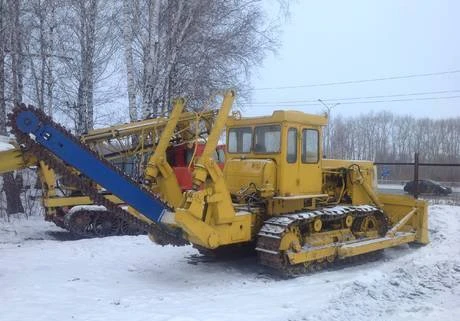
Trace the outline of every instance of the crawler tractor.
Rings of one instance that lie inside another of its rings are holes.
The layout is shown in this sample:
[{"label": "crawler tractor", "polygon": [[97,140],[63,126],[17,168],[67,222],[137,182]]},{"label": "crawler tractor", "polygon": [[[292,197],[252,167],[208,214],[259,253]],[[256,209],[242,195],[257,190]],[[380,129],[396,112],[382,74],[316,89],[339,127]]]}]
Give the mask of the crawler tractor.
[{"label": "crawler tractor", "polygon": [[[237,113],[229,114],[236,93],[228,91],[224,96],[202,154],[195,163],[192,178],[192,189],[181,193],[177,180],[166,157],[166,140],[161,139],[156,151],[148,161],[142,185],[132,180],[89,149],[69,133],[33,107],[18,106],[10,117],[10,123],[19,143],[37,158],[62,175],[73,179],[81,190],[96,204],[103,205],[116,216],[148,232],[151,239],[159,244],[183,245],[190,243],[204,253],[228,253],[244,248],[256,249],[260,263],[289,275],[315,270],[335,261],[377,252],[386,248],[408,243],[428,244],[427,204],[408,196],[380,194],[376,191],[375,169],[372,162],[324,159],[322,155],[322,128],[328,124],[326,117],[294,111],[275,111],[271,116],[246,118]],[[163,131],[162,136],[171,138],[185,105],[183,98],[174,101],[167,128]],[[226,129],[227,149],[225,166],[223,171],[212,157],[223,129]],[[123,209],[96,190],[95,183],[103,187],[129,206]]]}]

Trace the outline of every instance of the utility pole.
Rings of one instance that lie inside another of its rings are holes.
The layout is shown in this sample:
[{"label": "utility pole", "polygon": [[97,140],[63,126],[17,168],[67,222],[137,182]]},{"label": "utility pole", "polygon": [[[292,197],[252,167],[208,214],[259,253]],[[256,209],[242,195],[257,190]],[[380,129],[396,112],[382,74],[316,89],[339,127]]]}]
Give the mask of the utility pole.
[{"label": "utility pole", "polygon": [[329,123],[327,127],[326,132],[327,139],[325,140],[326,146],[325,145],[326,153],[323,152],[324,155],[325,153],[329,158],[332,157],[331,134],[331,127],[332,111],[336,106],[340,105],[340,102],[336,103],[332,105],[329,105],[319,98],[318,100],[324,107],[326,116],[328,119],[328,123]]}]

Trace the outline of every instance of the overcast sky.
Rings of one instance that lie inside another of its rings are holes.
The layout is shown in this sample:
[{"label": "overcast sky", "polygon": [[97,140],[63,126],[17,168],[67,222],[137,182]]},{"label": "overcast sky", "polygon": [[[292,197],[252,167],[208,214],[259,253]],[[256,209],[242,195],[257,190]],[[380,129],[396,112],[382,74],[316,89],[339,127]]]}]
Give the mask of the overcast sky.
[{"label": "overcast sky", "polygon": [[[368,111],[390,110],[397,113],[438,118],[460,116],[460,46],[458,40],[458,33],[460,29],[460,1],[419,0],[353,1],[313,1],[299,0],[291,5],[291,18],[284,24],[281,40],[282,45],[277,55],[268,57],[252,79],[253,92],[252,105],[245,107],[246,116],[268,114],[277,109],[295,109],[307,112],[320,112],[323,107],[316,105],[317,99],[322,99],[330,106],[340,103],[333,108],[333,115],[355,115]],[[350,84],[282,89],[277,87],[312,85],[328,83],[436,73],[450,72],[442,75],[366,82]],[[378,100],[403,100],[418,99],[410,101],[375,103],[366,102]],[[344,98],[369,97],[384,96],[379,98],[367,98],[352,100]],[[458,98],[438,99],[453,96]],[[339,99],[327,102],[334,97]],[[350,102],[362,102],[357,105]]]}]

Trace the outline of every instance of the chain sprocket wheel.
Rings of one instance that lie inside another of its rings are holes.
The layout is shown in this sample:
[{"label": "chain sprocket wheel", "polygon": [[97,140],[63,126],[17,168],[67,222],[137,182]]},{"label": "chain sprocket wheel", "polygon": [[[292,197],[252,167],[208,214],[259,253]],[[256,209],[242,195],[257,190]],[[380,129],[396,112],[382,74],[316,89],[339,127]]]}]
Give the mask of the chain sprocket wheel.
[{"label": "chain sprocket wheel", "polygon": [[140,230],[139,229],[139,228],[134,225],[129,223],[129,222],[122,220],[119,221],[120,227],[120,234],[125,235],[134,235],[143,234],[146,233]]},{"label": "chain sprocket wheel", "polygon": [[111,236],[118,235],[120,230],[120,220],[110,214],[106,212],[96,212],[94,215],[93,222],[94,232],[95,236],[100,237]]},{"label": "chain sprocket wheel", "polygon": [[86,211],[79,211],[66,215],[64,220],[66,228],[73,234],[78,237],[83,238],[88,238],[94,236],[94,231],[92,221],[92,216],[90,212]]}]

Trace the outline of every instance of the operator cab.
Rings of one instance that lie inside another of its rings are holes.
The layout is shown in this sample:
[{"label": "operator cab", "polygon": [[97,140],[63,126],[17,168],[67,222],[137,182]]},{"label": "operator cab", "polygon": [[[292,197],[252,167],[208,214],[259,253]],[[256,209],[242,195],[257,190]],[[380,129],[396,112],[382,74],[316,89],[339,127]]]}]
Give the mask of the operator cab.
[{"label": "operator cab", "polygon": [[305,195],[321,194],[322,178],[321,164],[322,160],[322,126],[327,125],[327,117],[311,115],[296,111],[276,111],[269,117],[231,118],[227,123],[227,161],[224,172],[230,189],[232,193],[237,193],[241,186],[254,186],[268,193],[270,189],[273,196],[289,197]]}]

